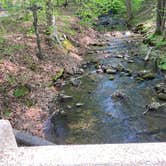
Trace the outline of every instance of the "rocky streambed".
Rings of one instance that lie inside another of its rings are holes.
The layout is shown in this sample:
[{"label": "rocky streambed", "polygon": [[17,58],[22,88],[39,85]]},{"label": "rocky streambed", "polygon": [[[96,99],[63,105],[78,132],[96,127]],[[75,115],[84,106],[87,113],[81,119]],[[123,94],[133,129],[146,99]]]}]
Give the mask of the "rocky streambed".
[{"label": "rocky streambed", "polygon": [[165,77],[163,73],[157,70],[155,62],[154,60],[145,61],[145,57],[148,51],[142,43],[142,37],[129,32],[118,32],[103,35],[100,40],[100,43],[94,44],[89,51],[89,53],[86,57],[86,63],[81,66],[80,75],[74,76],[68,80],[68,83],[63,88],[60,95],[58,95],[51,107],[59,110],[53,113],[51,119],[47,123],[47,127],[45,131],[46,136],[49,140],[59,144],[78,144],[115,143],[138,142],[147,142],[166,141],[166,127],[165,123],[166,113],[166,86]]}]

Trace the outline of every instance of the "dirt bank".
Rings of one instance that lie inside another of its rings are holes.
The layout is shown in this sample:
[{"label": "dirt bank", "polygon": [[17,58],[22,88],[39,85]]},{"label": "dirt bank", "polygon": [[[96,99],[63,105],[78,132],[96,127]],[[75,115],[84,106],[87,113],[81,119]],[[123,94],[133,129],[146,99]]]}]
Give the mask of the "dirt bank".
[{"label": "dirt bank", "polygon": [[[78,19],[73,16],[67,18],[67,24],[64,23],[62,17],[57,18],[57,25],[59,28],[59,32],[61,36],[65,36],[68,45],[59,46],[58,44],[53,45],[50,47],[47,42],[47,37],[44,33],[44,26],[40,24],[40,33],[42,41],[42,49],[45,56],[44,60],[37,59],[36,54],[36,39],[34,33],[31,33],[32,26],[32,22],[28,21],[24,22],[16,21],[14,23],[13,18],[5,18],[2,22],[1,27],[4,31],[0,41],[0,49],[1,53],[0,58],[1,58],[0,63],[0,118],[5,119],[9,119],[14,128],[32,133],[33,135],[43,136],[43,124],[48,119],[49,113],[49,103],[54,99],[58,92],[57,88],[53,85],[53,77],[63,68],[65,73],[63,78],[64,80],[66,76],[74,74],[78,67],[83,61],[83,59],[89,44],[96,42],[96,39],[98,34],[92,29],[81,26]],[[25,89],[26,93],[23,93]]]}]

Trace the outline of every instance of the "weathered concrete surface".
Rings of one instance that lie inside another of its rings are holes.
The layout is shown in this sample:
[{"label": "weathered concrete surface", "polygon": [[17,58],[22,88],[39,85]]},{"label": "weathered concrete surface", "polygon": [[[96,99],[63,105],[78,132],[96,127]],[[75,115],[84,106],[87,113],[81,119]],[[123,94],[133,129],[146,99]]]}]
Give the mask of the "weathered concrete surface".
[{"label": "weathered concrete surface", "polygon": [[0,153],[3,149],[4,150],[11,148],[17,148],[16,140],[15,139],[12,128],[9,122],[10,121],[4,120],[0,120]]},{"label": "weathered concrete surface", "polygon": [[18,148],[18,150],[7,151],[3,153],[2,157],[0,157],[0,165],[11,166],[15,165],[26,166],[49,166],[64,165],[68,166],[79,165],[84,166],[89,165],[87,166],[98,165],[106,165],[121,166],[125,165],[134,166],[166,166],[166,143],[150,143],[148,144],[123,144],[101,145],[82,145],[56,146],[37,147],[27,148]]},{"label": "weathered concrete surface", "polygon": [[54,166],[58,165],[71,166],[82,165],[80,166],[104,165],[110,165],[117,166],[121,165],[138,166],[156,166],[154,165],[165,166],[166,164],[166,143],[157,143],[135,144],[118,144],[106,145],[108,144],[102,145],[79,145],[53,146],[31,147],[24,147],[18,148],[16,144],[15,138],[9,121],[4,120],[0,120],[0,166]]}]

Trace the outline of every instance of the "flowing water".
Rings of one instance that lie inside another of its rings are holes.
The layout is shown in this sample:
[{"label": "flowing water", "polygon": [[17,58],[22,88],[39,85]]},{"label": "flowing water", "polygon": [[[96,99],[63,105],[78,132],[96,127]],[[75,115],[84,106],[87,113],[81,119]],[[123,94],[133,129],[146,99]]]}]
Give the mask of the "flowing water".
[{"label": "flowing water", "polygon": [[[93,48],[94,52],[93,55],[88,55],[86,59],[96,58],[100,64],[115,66],[121,64],[121,65],[133,72],[131,76],[123,72],[118,72],[115,76],[115,80],[110,80],[110,75],[105,73],[96,73],[95,65],[89,65],[86,71],[88,74],[80,78],[81,83],[79,87],[76,87],[69,84],[64,87],[64,94],[74,97],[70,101],[59,103],[59,107],[63,110],[63,114],[59,114],[51,119],[51,125],[48,136],[51,140],[59,144],[89,144],[112,143],[144,142],[166,141],[166,127],[165,122],[166,114],[166,110],[155,112],[150,112],[145,115],[142,115],[145,110],[145,106],[157,100],[153,89],[156,84],[162,81],[163,77],[159,74],[156,75],[155,79],[151,80],[138,81],[134,76],[138,71],[145,70],[155,71],[154,63],[150,62],[145,64],[143,57],[145,54],[144,46],[141,41],[134,36],[129,38],[125,33],[120,37],[106,37],[107,45]],[[115,100],[111,95],[118,91],[126,95],[122,100]],[[134,63],[129,63],[123,58],[115,57],[120,54],[126,55],[129,59],[134,61]],[[82,106],[78,106],[77,103],[82,103]]]}]

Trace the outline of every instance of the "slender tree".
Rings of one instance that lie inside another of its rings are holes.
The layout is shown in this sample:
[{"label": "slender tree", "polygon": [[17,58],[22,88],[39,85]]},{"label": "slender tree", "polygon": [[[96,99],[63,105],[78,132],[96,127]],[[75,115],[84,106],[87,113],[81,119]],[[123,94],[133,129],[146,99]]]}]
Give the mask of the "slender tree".
[{"label": "slender tree", "polygon": [[157,0],[157,11],[156,26],[156,33],[158,34],[162,34],[162,32],[165,39],[166,31],[165,33],[166,29],[165,31],[166,25],[165,27],[166,21],[166,0]]},{"label": "slender tree", "polygon": [[50,37],[49,36],[49,43],[51,46],[52,42],[58,42],[60,45],[60,39],[59,41],[58,34],[56,24],[56,22],[54,14],[53,0],[46,0],[45,4],[46,8],[46,12],[47,28],[47,32]]},{"label": "slender tree", "polygon": [[45,1],[46,11],[46,16],[47,24],[48,32],[51,26],[52,26],[53,14],[53,5],[52,0],[47,0]]},{"label": "slender tree", "polygon": [[126,4],[127,16],[129,22],[132,18],[133,17],[132,12],[132,7],[131,0],[125,0]]},{"label": "slender tree", "polygon": [[37,57],[40,59],[43,59],[43,56],[41,47],[41,43],[38,29],[38,14],[37,13],[39,9],[40,11],[41,7],[40,7],[35,4],[33,4],[30,8],[29,6],[29,10],[31,10],[33,14],[33,20],[34,18],[33,23],[33,24],[36,36],[36,41],[38,49]]}]

